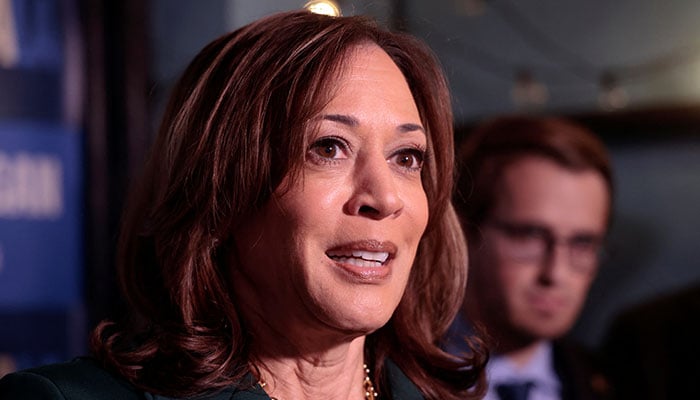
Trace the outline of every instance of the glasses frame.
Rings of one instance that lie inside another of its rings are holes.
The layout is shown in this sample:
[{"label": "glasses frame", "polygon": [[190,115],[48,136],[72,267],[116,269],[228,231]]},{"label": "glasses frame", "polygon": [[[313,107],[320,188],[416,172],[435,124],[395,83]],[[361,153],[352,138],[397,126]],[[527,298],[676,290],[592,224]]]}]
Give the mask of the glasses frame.
[{"label": "glasses frame", "polygon": [[566,247],[569,264],[574,271],[581,273],[591,273],[597,268],[604,252],[604,235],[585,232],[579,232],[563,237],[554,233],[551,228],[537,223],[509,221],[502,219],[491,218],[486,221],[485,225],[497,231],[505,241],[503,249],[508,257],[518,262],[542,264],[546,262],[551,262],[555,249],[560,246]]}]

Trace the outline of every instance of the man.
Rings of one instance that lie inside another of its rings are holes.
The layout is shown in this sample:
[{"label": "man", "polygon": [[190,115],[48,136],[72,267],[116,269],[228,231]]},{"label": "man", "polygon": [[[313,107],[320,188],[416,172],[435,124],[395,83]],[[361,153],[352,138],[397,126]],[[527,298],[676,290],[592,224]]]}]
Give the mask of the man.
[{"label": "man", "polygon": [[603,342],[604,356],[609,378],[614,387],[616,398],[642,400],[691,399],[700,399],[700,386],[697,381],[700,376],[700,348],[698,341],[700,334],[700,281],[687,287],[657,296],[624,310],[614,319]]},{"label": "man", "polygon": [[488,390],[485,400],[596,399],[604,390],[604,379],[592,369],[591,363],[559,339],[569,331],[578,316],[598,267],[598,256],[609,222],[613,189],[610,164],[604,145],[589,130],[562,119],[512,116],[491,120],[480,126],[464,142],[459,155],[461,174],[456,201],[469,242],[470,258],[468,289],[462,312],[454,323],[448,336],[447,349],[454,353],[462,351],[463,337],[476,330],[484,332],[492,354],[487,370]]}]

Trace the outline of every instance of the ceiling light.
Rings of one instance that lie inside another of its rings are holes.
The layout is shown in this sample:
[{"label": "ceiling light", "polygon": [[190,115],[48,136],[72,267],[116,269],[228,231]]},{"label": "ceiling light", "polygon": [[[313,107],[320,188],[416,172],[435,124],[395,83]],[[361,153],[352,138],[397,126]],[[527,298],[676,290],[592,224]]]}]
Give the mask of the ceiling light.
[{"label": "ceiling light", "polygon": [[334,1],[328,0],[313,0],[306,3],[304,7],[313,13],[331,16],[336,17],[341,15],[340,9],[338,5]]},{"label": "ceiling light", "polygon": [[517,72],[511,94],[512,100],[518,108],[524,110],[541,108],[548,102],[549,94],[546,86],[535,79],[532,73],[528,70],[523,69]]}]

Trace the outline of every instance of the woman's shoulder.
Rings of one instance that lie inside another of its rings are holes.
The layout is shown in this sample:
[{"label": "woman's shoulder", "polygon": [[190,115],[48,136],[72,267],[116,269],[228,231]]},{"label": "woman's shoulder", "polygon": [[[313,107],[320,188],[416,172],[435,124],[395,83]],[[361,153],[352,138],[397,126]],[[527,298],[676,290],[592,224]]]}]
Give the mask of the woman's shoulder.
[{"label": "woman's shoulder", "polygon": [[[0,400],[27,399],[52,400],[88,400],[111,399],[120,400],[165,399],[161,397],[148,395],[135,388],[123,379],[116,376],[99,366],[95,360],[87,357],[81,357],[68,362],[48,365],[9,374],[0,379]],[[394,399],[424,399],[415,385],[410,381],[396,364],[387,359],[387,372]],[[231,387],[217,395],[205,398],[214,400],[233,398],[242,400],[267,398],[261,390],[236,390]]]},{"label": "woman's shoulder", "polygon": [[82,357],[68,362],[49,365],[8,374],[0,380],[0,399],[52,399],[81,400],[105,398],[127,400],[142,398],[138,391],[127,382],[103,369],[92,358]]}]

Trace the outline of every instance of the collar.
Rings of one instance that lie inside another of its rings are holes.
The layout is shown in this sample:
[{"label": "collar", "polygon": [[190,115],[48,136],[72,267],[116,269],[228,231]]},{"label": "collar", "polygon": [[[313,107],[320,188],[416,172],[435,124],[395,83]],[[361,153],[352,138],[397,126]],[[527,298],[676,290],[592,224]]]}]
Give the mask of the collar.
[{"label": "collar", "polygon": [[493,391],[496,384],[500,383],[530,381],[534,382],[536,390],[540,390],[553,393],[558,393],[560,389],[560,383],[554,368],[553,361],[553,351],[551,342],[546,341],[540,344],[536,349],[531,359],[525,365],[521,366],[516,365],[504,355],[494,355],[487,365],[487,377],[489,384],[489,392]]},{"label": "collar", "polygon": [[[256,382],[252,374],[248,373],[238,385],[232,386],[214,394],[196,398],[196,400],[271,400],[267,393]],[[392,400],[422,400],[425,399],[418,389],[400,369],[397,365],[388,359],[385,364],[388,379],[392,392]],[[146,398],[150,400],[177,400],[161,396],[146,394]]]},{"label": "collar", "polygon": [[394,362],[388,359],[385,363],[386,371],[392,392],[392,400],[423,400],[424,396],[415,385],[401,370]]}]

